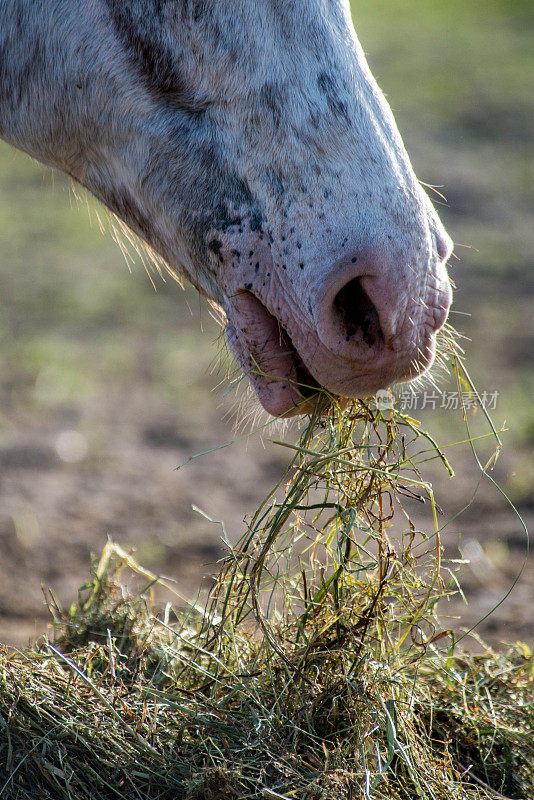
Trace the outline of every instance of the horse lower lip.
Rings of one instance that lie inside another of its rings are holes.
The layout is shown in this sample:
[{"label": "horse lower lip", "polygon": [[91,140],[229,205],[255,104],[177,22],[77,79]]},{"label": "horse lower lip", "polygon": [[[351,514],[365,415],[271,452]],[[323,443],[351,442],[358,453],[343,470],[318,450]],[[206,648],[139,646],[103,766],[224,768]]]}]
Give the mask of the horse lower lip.
[{"label": "horse lower lip", "polygon": [[249,373],[262,402],[262,394],[272,395],[276,394],[278,398],[276,405],[284,406],[287,402],[288,407],[316,393],[321,386],[312,375],[285,327],[254,294],[247,291],[238,293],[232,297],[232,309],[227,330],[229,341],[243,369]]}]

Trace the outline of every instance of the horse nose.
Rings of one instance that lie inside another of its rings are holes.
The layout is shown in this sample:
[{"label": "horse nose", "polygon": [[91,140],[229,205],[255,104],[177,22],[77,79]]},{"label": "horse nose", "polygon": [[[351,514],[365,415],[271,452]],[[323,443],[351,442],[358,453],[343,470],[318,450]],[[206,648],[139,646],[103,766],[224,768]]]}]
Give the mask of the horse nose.
[{"label": "horse nose", "polygon": [[395,334],[399,313],[399,303],[392,302],[395,290],[393,285],[384,291],[385,280],[380,275],[379,265],[353,257],[349,262],[335,265],[324,278],[311,300],[310,305],[319,339],[336,356],[349,359],[368,358],[370,348],[377,352],[383,350]]},{"label": "horse nose", "polygon": [[[349,361],[366,362],[372,370],[374,359],[384,357],[391,358],[397,349],[417,332],[410,327],[424,325],[430,331],[435,332],[445,323],[451,299],[449,284],[444,267],[427,265],[428,271],[436,273],[434,280],[428,282],[436,286],[435,290],[425,289],[424,296],[420,295],[421,289],[427,282],[403,259],[381,258],[377,256],[353,257],[336,264],[328,272],[310,300],[310,306],[318,337],[333,355]],[[444,242],[442,246],[448,250],[448,245]]]},{"label": "horse nose", "polygon": [[335,295],[329,313],[329,318],[323,328],[323,337],[330,340],[330,344],[343,350],[348,350],[352,349],[350,345],[361,341],[370,347],[384,343],[384,334],[377,308],[365,290],[362,278],[356,277],[348,281]]}]

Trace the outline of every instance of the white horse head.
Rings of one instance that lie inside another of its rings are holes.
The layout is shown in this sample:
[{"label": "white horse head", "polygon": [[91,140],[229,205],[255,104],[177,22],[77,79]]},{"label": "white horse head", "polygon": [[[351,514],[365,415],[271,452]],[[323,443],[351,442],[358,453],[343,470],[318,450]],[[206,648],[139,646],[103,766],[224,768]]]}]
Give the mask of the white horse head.
[{"label": "white horse head", "polygon": [[289,414],[316,385],[347,397],[366,397],[395,382],[416,377],[434,361],[435,335],[447,317],[451,294],[445,266],[452,244],[415,176],[388,105],[371,74],[353,28],[348,3],[343,0],[179,0],[0,0],[0,135],[41,160],[62,169],[85,186],[225,312],[229,345],[239,365],[247,372],[263,406],[273,414]]}]

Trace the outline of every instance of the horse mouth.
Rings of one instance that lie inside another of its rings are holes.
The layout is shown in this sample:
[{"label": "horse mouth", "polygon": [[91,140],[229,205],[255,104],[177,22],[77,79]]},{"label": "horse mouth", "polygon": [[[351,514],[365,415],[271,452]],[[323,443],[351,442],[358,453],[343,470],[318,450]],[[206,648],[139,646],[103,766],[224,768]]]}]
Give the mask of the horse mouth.
[{"label": "horse mouth", "polygon": [[396,383],[410,380],[425,372],[434,359],[435,335],[424,334],[426,344],[416,343],[399,352],[392,348],[383,347],[378,351],[369,345],[367,358],[344,359],[327,349],[313,330],[302,327],[295,322],[291,326],[291,334],[255,295],[246,290],[232,296],[227,313],[226,334],[232,354],[254,389],[263,408],[274,417],[287,417],[313,412],[319,393],[324,392],[339,398],[371,397],[379,390]]},{"label": "horse mouth", "polygon": [[[307,401],[316,396],[319,391],[327,391],[313,376],[305,364],[286,331],[284,331],[285,336],[290,343],[291,349],[289,352],[294,362],[295,383],[294,384],[303,401]],[[304,413],[303,404],[306,410],[310,409],[311,403],[300,403],[298,408],[295,408],[294,413]],[[291,416],[291,411],[285,414],[285,416]]]},{"label": "horse mouth", "polygon": [[232,311],[226,326],[226,334],[231,351],[238,364],[247,376],[254,389],[263,408],[272,415],[287,417],[310,412],[314,406],[313,397],[323,388],[313,376],[300,355],[287,331],[276,317],[250,292],[241,292],[233,298]]}]

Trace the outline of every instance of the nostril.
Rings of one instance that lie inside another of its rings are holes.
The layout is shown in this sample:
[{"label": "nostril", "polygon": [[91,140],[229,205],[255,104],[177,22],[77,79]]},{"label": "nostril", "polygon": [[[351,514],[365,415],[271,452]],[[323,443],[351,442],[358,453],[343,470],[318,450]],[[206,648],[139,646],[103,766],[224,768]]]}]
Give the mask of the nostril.
[{"label": "nostril", "polygon": [[361,339],[370,347],[384,340],[377,309],[363,287],[359,278],[354,278],[345,285],[337,294],[334,299],[333,310],[336,326],[347,342],[356,339]]}]

